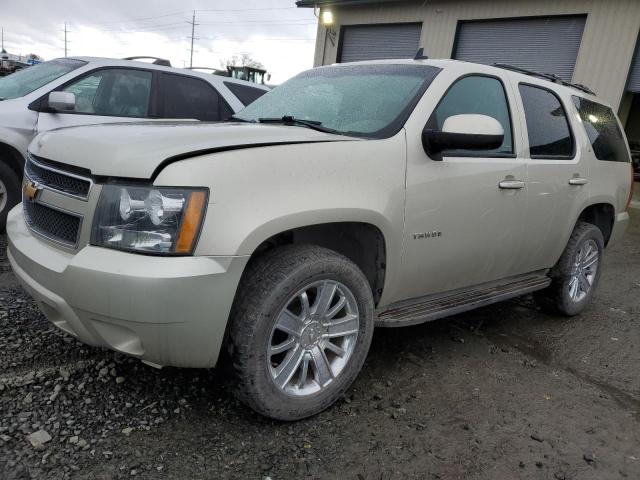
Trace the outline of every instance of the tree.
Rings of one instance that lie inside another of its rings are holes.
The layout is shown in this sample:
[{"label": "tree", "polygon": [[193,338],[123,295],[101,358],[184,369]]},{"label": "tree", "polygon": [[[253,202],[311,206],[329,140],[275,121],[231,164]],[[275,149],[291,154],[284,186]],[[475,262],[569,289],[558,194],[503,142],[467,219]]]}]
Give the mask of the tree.
[{"label": "tree", "polygon": [[40,56],[36,54],[32,53],[31,53],[29,54],[28,54],[27,58],[30,59],[38,61],[42,61],[44,60],[43,57]]},{"label": "tree", "polygon": [[248,54],[244,53],[238,55],[234,55],[221,62],[221,66],[224,68],[231,66],[246,66],[261,69],[265,68],[262,63],[254,59]]}]

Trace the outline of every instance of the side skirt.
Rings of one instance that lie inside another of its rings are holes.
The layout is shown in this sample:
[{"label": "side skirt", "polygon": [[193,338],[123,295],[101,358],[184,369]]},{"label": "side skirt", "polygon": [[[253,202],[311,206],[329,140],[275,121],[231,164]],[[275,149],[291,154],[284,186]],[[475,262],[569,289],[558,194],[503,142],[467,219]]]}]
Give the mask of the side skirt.
[{"label": "side skirt", "polygon": [[505,300],[546,288],[551,283],[551,279],[546,275],[547,270],[541,271],[466,288],[395,303],[384,309],[377,312],[376,326],[383,327],[396,327],[413,325],[435,320]]}]

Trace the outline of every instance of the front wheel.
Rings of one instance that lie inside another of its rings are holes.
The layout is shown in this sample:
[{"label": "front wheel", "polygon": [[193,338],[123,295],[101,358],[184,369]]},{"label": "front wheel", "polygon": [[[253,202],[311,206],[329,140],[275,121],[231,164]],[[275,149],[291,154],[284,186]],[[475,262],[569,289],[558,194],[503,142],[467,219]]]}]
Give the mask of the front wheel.
[{"label": "front wheel", "polygon": [[370,345],[374,326],[374,303],[368,281],[358,267],[346,258],[333,251],[313,246],[287,246],[269,252],[251,264],[243,279],[234,307],[230,329],[231,358],[235,375],[237,394],[240,400],[259,413],[279,420],[296,420],[316,414],[330,406],[350,386],[362,367]]},{"label": "front wheel", "polygon": [[547,289],[535,293],[535,297],[543,308],[561,313],[568,316],[573,316],[582,312],[593,296],[601,275],[604,240],[600,229],[592,224],[580,221],[576,226],[564,251],[558,262],[551,271],[552,283]]}]

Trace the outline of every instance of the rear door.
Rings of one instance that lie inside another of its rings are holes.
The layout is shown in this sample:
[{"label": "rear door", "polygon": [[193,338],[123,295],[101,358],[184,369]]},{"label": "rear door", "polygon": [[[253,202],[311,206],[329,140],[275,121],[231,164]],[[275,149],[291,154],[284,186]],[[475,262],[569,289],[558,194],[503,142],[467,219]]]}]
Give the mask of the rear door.
[{"label": "rear door", "polygon": [[[488,282],[521,273],[518,268],[523,238],[526,206],[526,164],[517,154],[520,134],[519,125],[512,108],[513,93],[502,77],[477,73],[452,79],[436,107],[423,122],[407,130],[407,163],[406,214],[401,290],[395,297],[402,299],[408,299]],[[492,151],[444,151],[442,161],[431,159],[424,151],[420,138],[425,122],[429,128],[440,130],[447,117],[458,114],[481,114],[491,116],[500,122],[505,133],[502,147]]]},{"label": "rear door", "polygon": [[56,90],[74,93],[76,100],[75,110],[71,112],[50,112],[45,109],[39,113],[37,129],[40,132],[63,127],[92,124],[139,121],[154,117],[154,75],[152,71],[144,69],[135,69],[118,67],[95,70],[67,83]]},{"label": "rear door", "polygon": [[548,88],[543,84],[532,79],[531,82],[519,82],[514,86],[518,93],[518,103],[525,133],[528,186],[528,196],[524,242],[525,254],[522,258],[522,269],[532,271],[553,266],[564,249],[575,222],[589,195],[589,169],[586,145],[579,146],[569,119],[569,113],[576,115],[569,98]]}]

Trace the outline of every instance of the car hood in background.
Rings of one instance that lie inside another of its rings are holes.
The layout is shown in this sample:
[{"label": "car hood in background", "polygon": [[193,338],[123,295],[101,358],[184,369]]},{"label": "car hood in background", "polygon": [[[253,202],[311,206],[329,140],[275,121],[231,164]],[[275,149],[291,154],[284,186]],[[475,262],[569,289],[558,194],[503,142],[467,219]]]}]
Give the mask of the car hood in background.
[{"label": "car hood in background", "polygon": [[305,127],[246,123],[160,122],[146,122],[133,124],[107,124],[64,128],[42,133],[35,138],[28,149],[32,154],[46,160],[50,160],[90,170],[93,175],[104,176],[148,179],[158,173],[160,167],[173,159],[182,159],[213,152],[253,147],[305,143],[343,141],[358,141],[356,138],[319,132]]}]

